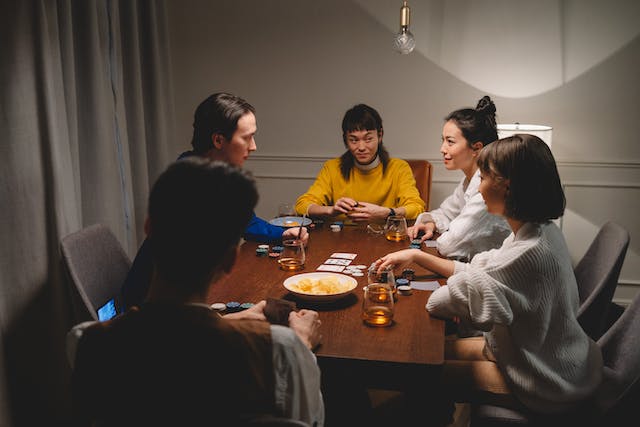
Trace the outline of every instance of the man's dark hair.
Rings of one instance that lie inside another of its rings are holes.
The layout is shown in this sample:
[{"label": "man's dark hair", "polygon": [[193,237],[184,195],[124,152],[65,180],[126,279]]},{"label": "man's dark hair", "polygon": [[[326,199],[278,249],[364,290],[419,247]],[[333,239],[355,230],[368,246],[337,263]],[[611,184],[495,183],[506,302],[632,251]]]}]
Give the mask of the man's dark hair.
[{"label": "man's dark hair", "polygon": [[[383,131],[382,120],[380,114],[373,108],[365,104],[357,104],[346,112],[343,118],[342,124],[343,140],[344,144],[348,149],[347,134],[354,131],[365,131],[376,130],[378,134],[379,140],[378,150],[377,154],[383,166],[383,173],[385,172],[389,161],[389,154],[382,143]],[[349,180],[350,173],[354,165],[355,160],[349,149],[340,157],[340,167],[341,173],[345,180]]]},{"label": "man's dark hair", "polygon": [[176,287],[182,293],[189,294],[206,289],[226,253],[238,243],[251,217],[258,198],[255,182],[249,173],[223,162],[194,157],[190,157],[173,163],[158,179],[151,190],[149,201],[150,242],[156,273],[167,283]]},{"label": "man's dark hair", "polygon": [[540,223],[563,216],[566,200],[555,161],[549,148],[539,137],[528,134],[517,134],[512,136],[498,140],[484,147],[480,152],[477,163],[482,174],[489,174],[498,179],[509,179],[510,183],[505,202],[505,216],[521,221]]},{"label": "man's dark hair", "polygon": [[237,128],[237,122],[241,117],[250,112],[255,114],[255,110],[253,106],[243,99],[237,96],[227,93],[222,92],[213,94],[203,101],[197,108],[194,115],[192,146],[195,153],[199,155],[203,155],[208,151],[213,148],[212,137],[215,134],[221,134],[228,140],[230,140]]}]

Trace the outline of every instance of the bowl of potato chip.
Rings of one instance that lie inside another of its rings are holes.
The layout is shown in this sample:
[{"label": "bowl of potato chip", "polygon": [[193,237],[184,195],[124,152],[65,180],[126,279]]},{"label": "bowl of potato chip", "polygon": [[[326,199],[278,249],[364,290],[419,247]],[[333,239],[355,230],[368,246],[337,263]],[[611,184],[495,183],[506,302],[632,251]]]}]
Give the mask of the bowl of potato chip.
[{"label": "bowl of potato chip", "polygon": [[357,286],[357,281],[352,277],[343,274],[324,272],[301,273],[287,278],[283,283],[285,288],[299,298],[304,300],[316,302],[324,302],[333,301],[343,297],[351,293]]}]

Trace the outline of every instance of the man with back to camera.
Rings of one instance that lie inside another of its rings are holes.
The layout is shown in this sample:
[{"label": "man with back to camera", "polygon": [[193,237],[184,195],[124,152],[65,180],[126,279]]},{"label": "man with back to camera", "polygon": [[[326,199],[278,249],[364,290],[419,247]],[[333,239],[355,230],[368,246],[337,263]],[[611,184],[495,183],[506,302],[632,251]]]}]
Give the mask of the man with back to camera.
[{"label": "man with back to camera", "polygon": [[[230,273],[238,258],[240,241],[258,198],[255,183],[249,174],[228,164],[195,157],[175,162],[158,178],[150,193],[148,217],[145,223],[154,269],[148,297],[144,304],[105,322],[86,322],[73,328],[68,335],[69,358],[74,369],[72,383],[75,409],[82,421],[90,420],[109,425],[166,425],[203,425],[204,421],[219,425],[242,425],[253,416],[268,414],[301,420],[313,425],[323,426],[324,411],[320,386],[320,373],[312,350],[320,341],[318,312],[309,310],[291,311],[288,319],[289,327],[267,324],[263,310],[264,300],[246,311],[220,316],[206,303],[209,292],[220,278]],[[217,204],[220,199],[230,201],[226,210],[221,210]]]},{"label": "man with back to camera", "polygon": [[[192,150],[181,153],[178,159],[195,156],[223,161],[241,168],[251,152],[257,149],[255,138],[257,127],[254,107],[242,98],[228,93],[220,92],[207,97],[197,108],[194,114]],[[122,287],[122,301],[125,309],[141,304],[146,297],[152,273],[151,260],[146,239],[139,250]],[[278,243],[287,238],[296,239],[299,227],[283,229],[257,217],[254,212],[243,234],[245,240],[274,243]],[[302,227],[301,240],[306,244],[309,236],[306,228]],[[220,209],[225,210],[229,201],[221,200]]]}]

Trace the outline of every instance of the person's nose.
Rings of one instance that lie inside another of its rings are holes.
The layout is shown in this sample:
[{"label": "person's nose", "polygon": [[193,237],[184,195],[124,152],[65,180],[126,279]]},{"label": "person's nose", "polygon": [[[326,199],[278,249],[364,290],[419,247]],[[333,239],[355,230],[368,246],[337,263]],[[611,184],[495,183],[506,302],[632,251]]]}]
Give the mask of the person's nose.
[{"label": "person's nose", "polygon": [[444,155],[447,154],[446,146],[445,142],[442,142],[440,149],[440,153]]},{"label": "person's nose", "polygon": [[258,150],[257,149],[257,145],[255,139],[256,138],[251,138],[251,140],[248,149],[250,152]]}]

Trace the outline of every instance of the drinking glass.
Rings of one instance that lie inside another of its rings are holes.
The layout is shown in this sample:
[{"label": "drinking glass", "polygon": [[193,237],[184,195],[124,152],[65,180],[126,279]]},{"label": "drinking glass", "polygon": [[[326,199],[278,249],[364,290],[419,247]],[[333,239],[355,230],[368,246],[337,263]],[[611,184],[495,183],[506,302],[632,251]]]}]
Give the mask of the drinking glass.
[{"label": "drinking glass", "polygon": [[385,236],[387,240],[391,241],[400,242],[408,237],[406,220],[404,216],[395,215],[393,216],[388,216],[385,227]]},{"label": "drinking glass", "polygon": [[292,204],[288,203],[283,203],[278,205],[278,210],[277,217],[295,216],[296,214],[295,210]]},{"label": "drinking glass", "polygon": [[301,240],[285,240],[282,245],[284,250],[280,254],[278,261],[282,270],[289,271],[295,271],[303,269],[306,259],[304,245]]},{"label": "drinking glass", "polygon": [[397,298],[397,292],[393,270],[390,267],[378,273],[375,263],[372,263],[368,270],[367,274],[368,284],[377,284],[382,285],[388,287],[392,294],[394,300],[398,299]]},{"label": "drinking glass", "polygon": [[394,312],[394,300],[391,291],[388,286],[378,283],[368,285],[364,289],[363,310],[362,317],[365,324],[372,326],[384,327],[392,325]]}]

